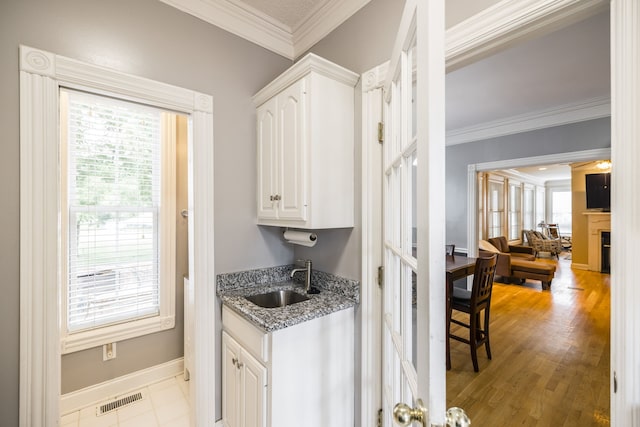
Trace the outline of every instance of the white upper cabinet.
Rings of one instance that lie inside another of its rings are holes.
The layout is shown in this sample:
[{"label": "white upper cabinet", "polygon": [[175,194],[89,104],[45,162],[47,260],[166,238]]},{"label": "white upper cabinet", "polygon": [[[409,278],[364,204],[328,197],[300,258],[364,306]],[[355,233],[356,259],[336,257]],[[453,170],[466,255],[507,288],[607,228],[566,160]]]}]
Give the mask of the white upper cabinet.
[{"label": "white upper cabinet", "polygon": [[354,227],[354,87],[358,79],[358,75],[313,54],[308,54],[253,97],[257,110],[257,224],[312,229]]}]

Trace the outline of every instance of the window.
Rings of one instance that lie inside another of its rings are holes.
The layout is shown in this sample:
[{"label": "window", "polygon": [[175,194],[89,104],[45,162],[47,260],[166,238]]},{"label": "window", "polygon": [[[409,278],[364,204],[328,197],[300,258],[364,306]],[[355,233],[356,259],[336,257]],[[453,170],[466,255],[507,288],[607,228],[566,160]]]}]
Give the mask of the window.
[{"label": "window", "polygon": [[63,352],[69,352],[174,327],[175,260],[175,234],[173,226],[175,207],[175,134],[167,124],[175,117],[158,109],[120,100],[68,90],[61,90],[61,130],[62,152],[61,173],[62,199],[64,311]]},{"label": "window", "polygon": [[545,188],[541,186],[536,186],[536,202],[535,207],[536,217],[535,222],[536,220],[536,226],[541,223],[546,223],[545,206]]},{"label": "window", "polygon": [[522,190],[520,182],[510,181],[509,186],[508,203],[509,207],[508,218],[509,229],[508,238],[510,240],[516,240],[521,238],[522,222],[522,196],[521,198]]},{"label": "window", "polygon": [[560,191],[554,190],[552,193],[551,205],[552,213],[551,217],[552,219],[551,223],[557,224],[562,235],[570,235],[572,228],[572,195],[571,191]]},{"label": "window", "polygon": [[491,176],[488,181],[488,189],[487,206],[488,212],[487,227],[488,238],[504,235],[503,228],[504,200],[504,180],[500,177],[495,177]]},{"label": "window", "polygon": [[524,184],[523,197],[523,230],[536,230],[536,224],[534,216],[535,200],[535,186],[528,184]]}]

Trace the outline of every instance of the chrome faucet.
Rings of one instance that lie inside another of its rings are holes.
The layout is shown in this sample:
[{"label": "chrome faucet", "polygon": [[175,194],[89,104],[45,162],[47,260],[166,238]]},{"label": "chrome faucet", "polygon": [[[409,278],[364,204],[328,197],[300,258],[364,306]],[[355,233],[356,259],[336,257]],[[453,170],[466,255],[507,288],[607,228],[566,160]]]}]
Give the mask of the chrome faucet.
[{"label": "chrome faucet", "polygon": [[305,292],[309,292],[311,283],[312,261],[310,260],[298,260],[298,262],[304,262],[305,266],[305,268],[297,268],[292,270],[291,272],[291,276],[289,277],[293,278],[295,273],[298,272],[306,272],[305,283]]}]

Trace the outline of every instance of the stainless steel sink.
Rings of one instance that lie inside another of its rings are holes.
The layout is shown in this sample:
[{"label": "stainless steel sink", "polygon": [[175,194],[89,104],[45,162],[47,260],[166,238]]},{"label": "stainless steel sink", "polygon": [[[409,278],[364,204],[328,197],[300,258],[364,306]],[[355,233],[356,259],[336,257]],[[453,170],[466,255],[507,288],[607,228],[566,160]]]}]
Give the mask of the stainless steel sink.
[{"label": "stainless steel sink", "polygon": [[244,297],[251,302],[263,308],[274,308],[281,307],[309,300],[308,296],[289,290],[280,290],[262,294],[248,296]]}]

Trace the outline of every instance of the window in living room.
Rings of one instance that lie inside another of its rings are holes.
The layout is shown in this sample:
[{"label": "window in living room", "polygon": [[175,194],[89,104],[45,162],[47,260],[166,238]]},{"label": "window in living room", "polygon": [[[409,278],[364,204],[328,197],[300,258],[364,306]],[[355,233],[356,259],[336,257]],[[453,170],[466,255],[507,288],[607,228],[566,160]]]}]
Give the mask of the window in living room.
[{"label": "window in living room", "polygon": [[497,237],[504,234],[503,228],[504,202],[504,178],[496,175],[489,175],[488,184],[487,211],[487,237]]},{"label": "window in living room", "polygon": [[522,227],[522,183],[513,180],[509,180],[509,184],[508,205],[509,209],[508,216],[508,225],[509,227],[508,240],[516,240],[520,238]]},{"label": "window in living room", "polygon": [[571,191],[552,191],[551,204],[551,223],[557,224],[563,235],[571,235],[572,225],[572,195]]},{"label": "window in living room", "polygon": [[530,230],[535,229],[536,223],[534,211],[535,209],[535,185],[525,183],[523,186],[523,230]]}]

